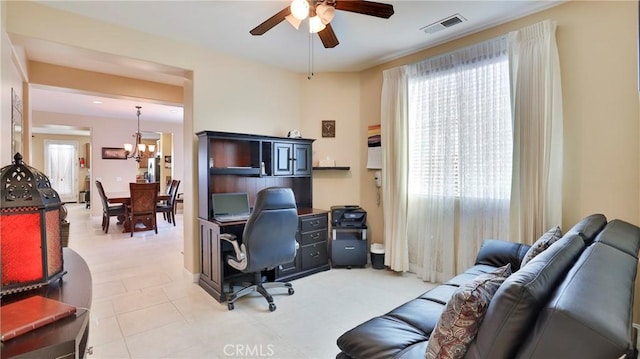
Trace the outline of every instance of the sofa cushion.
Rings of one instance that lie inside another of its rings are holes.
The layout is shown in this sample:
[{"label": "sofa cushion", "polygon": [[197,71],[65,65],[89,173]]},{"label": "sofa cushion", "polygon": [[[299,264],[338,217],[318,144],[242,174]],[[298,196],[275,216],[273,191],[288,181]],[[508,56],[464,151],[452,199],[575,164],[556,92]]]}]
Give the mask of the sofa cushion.
[{"label": "sofa cushion", "polygon": [[512,271],[517,271],[520,267],[521,260],[530,247],[528,245],[500,240],[487,239],[483,241],[478,253],[475,264],[478,265],[485,265],[494,267],[500,267],[510,262]]},{"label": "sofa cushion", "polygon": [[497,270],[495,266],[486,265],[482,264],[476,264],[468,269],[464,272],[443,283],[447,285],[458,286],[458,287],[474,279],[479,275]]},{"label": "sofa cushion", "polygon": [[[382,316],[371,319],[348,331],[339,337],[337,341],[337,345],[346,356],[353,358],[392,358],[399,357],[401,353],[409,349],[416,344],[428,341],[428,335],[421,330],[415,327],[395,318],[387,316]],[[424,355],[424,349],[421,354]],[[440,314],[443,306],[441,306]]]},{"label": "sofa cushion", "polygon": [[579,234],[584,240],[586,245],[590,245],[594,240],[596,236],[604,227],[607,223],[606,217],[602,214],[593,214],[584,218],[573,226],[572,228],[565,233],[565,235],[572,234]]},{"label": "sofa cushion", "polygon": [[532,259],[536,256],[541,253],[545,250],[552,244],[558,240],[562,237],[562,232],[559,226],[550,229],[537,240],[529,249],[526,253],[521,263],[521,267],[525,265]]},{"label": "sofa cushion", "polygon": [[440,285],[422,294],[418,299],[425,299],[429,300],[445,305],[450,299],[458,287],[450,285]]},{"label": "sofa cushion", "polygon": [[[634,279],[638,262],[636,257],[596,241],[583,252],[557,289],[550,300],[539,313],[535,326],[530,329],[528,338],[519,350],[518,357],[530,358],[621,358],[633,347],[630,333],[632,318],[631,311],[633,300]],[[640,243],[640,235],[636,234],[633,242]]]},{"label": "sofa cushion", "polygon": [[424,293],[419,297],[403,304],[382,316],[374,318],[346,332],[338,338],[337,343],[342,352],[342,357],[365,358],[397,358],[419,352],[424,356],[427,341],[444,309],[446,303],[457,289],[455,286],[441,285]]},{"label": "sofa cushion", "polygon": [[637,240],[640,236],[640,228],[636,226],[621,220],[611,220],[598,235],[595,240],[596,242],[600,242],[615,248],[632,256],[637,258],[639,249],[640,242]]},{"label": "sofa cushion", "polygon": [[470,343],[476,335],[478,326],[483,317],[489,302],[500,285],[511,274],[510,263],[493,272],[481,275],[460,287],[447,304],[445,309],[438,321],[429,340],[426,351],[426,359],[462,358]]},{"label": "sofa cushion", "polygon": [[534,258],[525,266],[507,278],[497,291],[489,305],[483,321],[480,325],[476,339],[472,342],[466,355],[467,358],[508,358],[513,357],[517,349],[521,344],[534,322],[538,312],[548,300],[554,290],[566,274],[585,247],[582,237],[577,234],[562,237],[546,250]]}]

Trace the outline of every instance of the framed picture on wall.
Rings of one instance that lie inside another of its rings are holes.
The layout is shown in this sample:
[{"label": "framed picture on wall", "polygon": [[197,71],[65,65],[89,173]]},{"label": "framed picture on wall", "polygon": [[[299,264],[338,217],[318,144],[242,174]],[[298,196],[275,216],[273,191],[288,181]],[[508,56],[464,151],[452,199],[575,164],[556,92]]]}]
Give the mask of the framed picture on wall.
[{"label": "framed picture on wall", "polygon": [[127,154],[124,148],[102,147],[102,159],[117,159],[126,160],[127,158]]},{"label": "framed picture on wall", "polygon": [[164,167],[167,168],[171,168],[172,161],[172,157],[170,156],[164,156]]},{"label": "framed picture on wall", "polygon": [[322,137],[335,137],[335,133],[336,127],[335,120],[323,120],[322,123],[322,132],[321,130]]},{"label": "framed picture on wall", "polygon": [[22,102],[16,90],[12,88],[11,91],[11,106],[12,110],[11,115],[11,153],[12,159],[14,154],[18,152],[23,153],[22,145],[23,125],[23,115]]}]

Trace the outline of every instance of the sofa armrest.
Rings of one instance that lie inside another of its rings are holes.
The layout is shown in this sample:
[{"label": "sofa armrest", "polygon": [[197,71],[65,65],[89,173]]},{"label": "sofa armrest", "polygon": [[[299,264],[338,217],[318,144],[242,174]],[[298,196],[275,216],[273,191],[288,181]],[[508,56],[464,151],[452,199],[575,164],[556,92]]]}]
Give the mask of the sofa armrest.
[{"label": "sofa armrest", "polygon": [[481,264],[499,267],[510,263],[513,272],[519,269],[521,261],[530,246],[521,243],[517,243],[500,240],[487,239],[483,241],[483,243],[477,255],[475,264]]}]

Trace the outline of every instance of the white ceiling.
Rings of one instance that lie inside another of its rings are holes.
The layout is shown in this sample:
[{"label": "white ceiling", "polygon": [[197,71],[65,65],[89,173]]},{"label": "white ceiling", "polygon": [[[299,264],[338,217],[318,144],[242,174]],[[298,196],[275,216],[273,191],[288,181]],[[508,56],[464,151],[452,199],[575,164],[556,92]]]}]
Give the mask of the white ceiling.
[{"label": "white ceiling", "polygon": [[[248,34],[251,29],[288,5],[290,1],[221,1],[217,0],[199,1],[86,1],[37,1],[41,4],[144,32],[209,48],[213,51],[238,56],[305,74],[309,68],[309,35],[304,22],[298,31],[284,21],[260,37]],[[396,58],[428,48],[474,32],[557,5],[563,1],[534,1],[516,0],[494,1],[430,1],[382,0],[394,6],[394,13],[389,20],[337,10],[332,25],[340,44],[333,49],[325,49],[317,36],[312,36],[314,73],[329,72],[359,71]],[[99,54],[55,44],[12,36],[12,41],[18,50],[25,51],[27,58],[48,63],[172,84],[181,84],[181,70],[157,64],[151,64],[132,59],[115,58],[108,54]],[[105,117],[135,117],[135,104],[142,104],[145,118],[155,116],[156,120],[177,121],[182,120],[182,112],[167,112],[176,104],[153,104],[142,100],[103,98],[104,106],[98,107],[88,105],[96,97],[69,92],[60,92],[54,89],[37,88],[31,96],[31,104],[36,110],[83,114],[99,112]],[[429,35],[419,29],[458,13],[468,21]]]}]

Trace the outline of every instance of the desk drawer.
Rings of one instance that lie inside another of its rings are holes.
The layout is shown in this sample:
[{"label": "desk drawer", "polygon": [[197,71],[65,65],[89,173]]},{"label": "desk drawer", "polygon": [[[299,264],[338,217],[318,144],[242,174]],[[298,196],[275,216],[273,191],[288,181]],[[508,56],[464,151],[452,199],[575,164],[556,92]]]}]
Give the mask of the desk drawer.
[{"label": "desk drawer", "polygon": [[323,242],[301,247],[302,263],[302,270],[306,269],[320,266],[328,264],[327,246],[327,242]]},{"label": "desk drawer", "polygon": [[300,245],[306,245],[320,242],[324,242],[326,245],[327,241],[328,233],[326,229],[322,229],[324,230],[320,230],[311,232],[301,233],[300,236]]},{"label": "desk drawer", "polygon": [[327,215],[322,215],[320,216],[301,217],[300,224],[301,233],[309,232],[327,228]]}]

